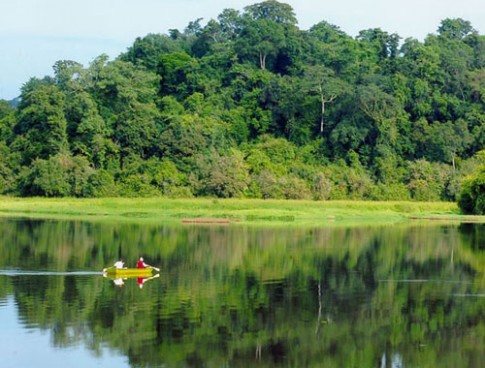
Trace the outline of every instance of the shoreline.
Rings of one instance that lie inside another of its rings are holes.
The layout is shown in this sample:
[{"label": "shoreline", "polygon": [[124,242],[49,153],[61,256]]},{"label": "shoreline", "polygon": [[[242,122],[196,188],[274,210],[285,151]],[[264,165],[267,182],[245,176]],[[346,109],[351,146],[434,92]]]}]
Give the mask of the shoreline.
[{"label": "shoreline", "polygon": [[342,201],[265,200],[259,199],[212,199],[208,198],[186,199],[150,198],[91,198],[87,199],[69,198],[22,198],[1,196],[0,201],[0,216],[39,219],[70,219],[95,221],[166,222],[185,224],[243,224],[330,225],[345,223],[386,224],[407,221],[438,221],[485,223],[485,216],[460,215],[456,203],[444,202],[403,202],[399,201],[387,202],[355,201],[348,200]]}]

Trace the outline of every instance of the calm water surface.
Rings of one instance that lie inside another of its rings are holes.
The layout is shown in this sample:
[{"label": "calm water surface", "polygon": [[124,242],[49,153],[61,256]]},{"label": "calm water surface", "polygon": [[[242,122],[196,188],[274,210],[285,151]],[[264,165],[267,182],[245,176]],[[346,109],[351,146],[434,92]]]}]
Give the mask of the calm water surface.
[{"label": "calm water surface", "polygon": [[[325,228],[214,226],[178,226],[0,219],[0,345],[1,367],[157,367],[485,367],[485,226],[465,224],[407,224],[379,227]],[[152,280],[126,279],[121,286],[101,275],[100,270],[121,257],[134,266],[139,255],[162,271]]]}]

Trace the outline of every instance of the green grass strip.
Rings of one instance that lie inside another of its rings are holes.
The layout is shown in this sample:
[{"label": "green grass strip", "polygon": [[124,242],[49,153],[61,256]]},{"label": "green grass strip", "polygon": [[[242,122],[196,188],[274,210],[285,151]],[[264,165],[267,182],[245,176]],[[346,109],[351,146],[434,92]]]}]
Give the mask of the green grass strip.
[{"label": "green grass strip", "polygon": [[485,222],[485,216],[461,216],[456,203],[442,202],[380,202],[358,201],[308,201],[286,200],[228,199],[177,199],[155,198],[108,198],[88,199],[66,198],[22,198],[0,197],[0,215],[12,217],[100,220],[116,221],[202,223],[274,224],[285,224],[308,225],[364,223],[381,224],[413,220],[456,221],[466,221]]}]

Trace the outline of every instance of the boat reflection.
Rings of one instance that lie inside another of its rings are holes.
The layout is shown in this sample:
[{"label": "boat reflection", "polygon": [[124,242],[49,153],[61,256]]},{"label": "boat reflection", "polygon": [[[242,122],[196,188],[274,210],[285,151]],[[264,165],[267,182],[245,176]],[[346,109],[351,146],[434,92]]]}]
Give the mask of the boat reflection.
[{"label": "boat reflection", "polygon": [[112,280],[113,284],[118,287],[122,287],[130,280],[135,280],[141,290],[143,288],[145,283],[151,280],[157,279],[160,275],[161,274],[156,274],[152,276],[148,277],[130,276],[119,277],[115,277],[112,275],[105,273],[102,276],[111,280]]}]

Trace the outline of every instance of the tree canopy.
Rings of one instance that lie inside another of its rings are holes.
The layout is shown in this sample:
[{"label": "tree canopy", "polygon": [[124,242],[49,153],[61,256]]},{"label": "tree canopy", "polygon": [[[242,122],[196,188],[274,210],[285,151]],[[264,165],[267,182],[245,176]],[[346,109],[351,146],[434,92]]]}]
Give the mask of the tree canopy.
[{"label": "tree canopy", "polygon": [[[378,28],[367,29],[352,37],[324,20],[307,30],[298,29],[296,15],[290,5],[271,0],[248,6],[241,12],[228,8],[206,23],[200,18],[189,23],[185,29],[138,37],[127,51],[110,61],[106,55],[97,56],[88,67],[70,60],[60,60],[53,66],[53,76],[31,79],[23,85],[18,106],[0,102],[0,194],[61,196],[144,195],[337,199],[344,198],[379,199],[457,200],[463,178],[475,172],[480,162],[475,155],[485,144],[485,38],[468,21],[458,18],[446,19],[422,41],[406,39]],[[43,180],[51,173],[58,175],[54,180]]]}]

